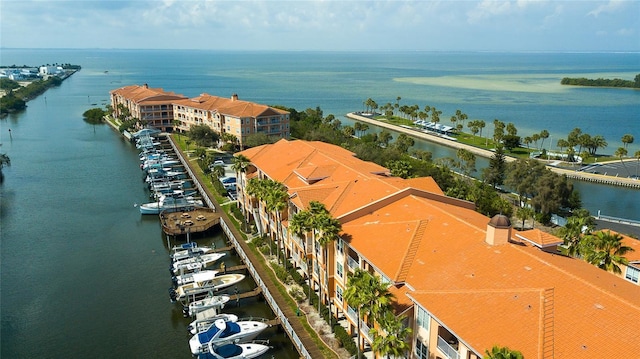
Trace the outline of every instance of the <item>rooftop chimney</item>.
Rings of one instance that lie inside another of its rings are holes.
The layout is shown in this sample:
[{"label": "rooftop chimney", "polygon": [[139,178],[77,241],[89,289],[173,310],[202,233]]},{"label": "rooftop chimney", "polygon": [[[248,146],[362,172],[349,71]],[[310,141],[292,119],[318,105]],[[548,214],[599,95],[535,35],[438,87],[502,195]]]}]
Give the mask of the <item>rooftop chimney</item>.
[{"label": "rooftop chimney", "polygon": [[509,218],[502,214],[498,214],[493,217],[489,222],[487,226],[486,236],[485,241],[490,245],[494,246],[499,245],[506,244],[511,236],[511,224]]},{"label": "rooftop chimney", "polygon": [[232,93],[231,100],[233,101],[237,101],[238,99],[238,95],[234,93],[233,95]]}]

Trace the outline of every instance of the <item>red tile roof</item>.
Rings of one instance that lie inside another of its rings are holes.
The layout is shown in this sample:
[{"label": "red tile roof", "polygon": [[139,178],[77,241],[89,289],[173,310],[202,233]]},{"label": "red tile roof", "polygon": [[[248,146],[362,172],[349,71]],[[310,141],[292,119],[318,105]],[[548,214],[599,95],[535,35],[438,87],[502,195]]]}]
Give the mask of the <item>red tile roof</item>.
[{"label": "red tile roof", "polygon": [[289,113],[286,111],[255,103],[231,98],[225,98],[216,96],[212,96],[208,94],[200,94],[202,95],[189,99],[185,99],[173,102],[174,104],[192,108],[196,108],[208,111],[214,111],[229,116],[241,118],[251,117],[254,118],[264,116],[277,116]]},{"label": "red tile roof", "polygon": [[[391,179],[376,173],[387,173],[382,167],[356,159],[350,152],[335,146],[311,142],[281,140],[275,144],[247,150],[242,153],[269,177],[287,184],[295,204],[305,208],[310,200],[321,200],[342,223],[344,240],[378,271],[395,282],[407,283],[401,288],[417,303],[427,310],[473,350],[481,354],[496,344],[521,351],[526,358],[547,358],[549,353],[559,358],[611,358],[636,357],[640,350],[640,335],[636,329],[640,319],[640,287],[604,271],[583,261],[545,252],[525,242],[491,246],[485,242],[489,218],[476,212],[472,204],[443,196],[432,179],[412,180]],[[534,231],[525,231],[523,235],[538,244],[555,243],[555,237]],[[318,174],[318,181],[311,185],[302,180]]]}]

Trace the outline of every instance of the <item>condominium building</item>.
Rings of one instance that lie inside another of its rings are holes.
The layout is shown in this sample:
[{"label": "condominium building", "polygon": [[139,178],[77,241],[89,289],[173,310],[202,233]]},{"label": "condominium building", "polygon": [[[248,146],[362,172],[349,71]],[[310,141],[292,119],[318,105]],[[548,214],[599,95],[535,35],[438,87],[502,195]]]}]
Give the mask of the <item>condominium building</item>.
[{"label": "condominium building", "polygon": [[153,127],[166,132],[171,132],[173,128],[173,102],[186,98],[185,96],[165,91],[161,88],[149,88],[147,84],[141,86],[135,85],[127,86],[110,91],[111,103],[115,117],[121,116],[124,108],[128,109],[131,118],[140,119],[142,127]]},{"label": "condominium building", "polygon": [[[557,246],[563,242],[558,238],[538,230],[514,231],[508,218],[500,215],[489,218],[477,212],[473,203],[447,197],[432,178],[393,178],[385,167],[357,159],[350,151],[326,143],[282,140],[274,144],[255,147],[242,152],[252,163],[238,178],[238,204],[247,217],[255,219],[259,231],[278,237],[292,263],[311,278],[312,286],[331,307],[333,315],[347,320],[352,334],[359,330],[365,346],[372,341],[367,323],[357,320],[356,312],[343,297],[349,276],[357,267],[379,277],[396,297],[395,311],[409,317],[407,325],[413,328],[409,358],[480,358],[496,344],[522,352],[525,358],[620,358],[637,357],[640,352],[640,335],[635,327],[640,321],[640,286],[581,260],[558,255]],[[311,201],[320,201],[342,225],[342,233],[331,243],[323,247],[310,236],[300,238],[288,229],[289,221],[296,212],[308,209]],[[245,191],[250,179],[270,179],[284,183],[289,193],[288,208],[279,216],[270,213]]]},{"label": "condominium building", "polygon": [[273,138],[289,138],[289,112],[279,109],[238,99],[236,93],[229,98],[226,98],[202,94],[194,98],[178,100],[173,103],[173,111],[176,122],[176,129],[181,132],[186,132],[192,125],[207,125],[220,134],[226,133],[234,135],[241,147],[246,141],[247,136],[252,134],[261,133]]},{"label": "condominium building", "polygon": [[130,117],[141,120],[141,127],[153,127],[166,132],[178,131],[183,133],[189,131],[190,127],[196,125],[207,125],[220,134],[228,133],[235,137],[238,145],[243,146],[248,136],[254,134],[262,134],[276,139],[289,138],[289,112],[276,108],[247,101],[239,100],[238,95],[234,94],[230,98],[226,98],[205,94],[192,98],[166,91],[160,88],[149,88],[146,84],[142,86],[132,85],[110,91],[111,103],[116,117],[122,114],[124,108],[128,109]]}]

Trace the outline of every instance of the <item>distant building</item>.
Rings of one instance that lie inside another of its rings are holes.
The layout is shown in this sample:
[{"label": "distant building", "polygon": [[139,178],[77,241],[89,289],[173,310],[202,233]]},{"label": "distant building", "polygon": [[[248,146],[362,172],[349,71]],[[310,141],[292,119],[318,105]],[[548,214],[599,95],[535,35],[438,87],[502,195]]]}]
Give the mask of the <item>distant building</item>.
[{"label": "distant building", "polygon": [[176,131],[185,132],[193,125],[207,125],[220,134],[227,133],[234,135],[242,147],[248,135],[259,133],[276,138],[289,138],[289,112],[268,106],[246,101],[239,100],[236,93],[229,98],[214,96],[205,93],[193,98],[180,100],[173,103],[173,110],[176,122]]},{"label": "distant building", "polygon": [[140,127],[152,127],[162,131],[171,132],[173,129],[173,107],[172,103],[179,100],[186,99],[185,96],[165,91],[161,88],[150,88],[146,84],[141,86],[135,85],[128,86],[117,89],[110,92],[111,100],[111,105],[113,108],[115,118],[123,114],[123,108],[129,109],[130,117],[135,118],[140,120]]},{"label": "distant building", "polygon": [[252,134],[261,133],[270,137],[288,139],[290,131],[289,124],[289,112],[268,106],[246,101],[239,100],[236,93],[229,98],[214,96],[205,93],[193,98],[171,92],[167,92],[160,88],[149,88],[146,84],[142,86],[135,85],[123,87],[110,92],[114,116],[118,118],[123,112],[123,108],[128,109],[130,116],[141,120],[141,127],[153,127],[166,132],[187,132],[193,125],[207,125],[219,134],[228,133],[234,135],[239,145],[243,146],[248,136]]},{"label": "distant building", "polygon": [[64,69],[60,66],[41,66],[38,72],[40,76],[53,75],[57,75],[64,72]]}]

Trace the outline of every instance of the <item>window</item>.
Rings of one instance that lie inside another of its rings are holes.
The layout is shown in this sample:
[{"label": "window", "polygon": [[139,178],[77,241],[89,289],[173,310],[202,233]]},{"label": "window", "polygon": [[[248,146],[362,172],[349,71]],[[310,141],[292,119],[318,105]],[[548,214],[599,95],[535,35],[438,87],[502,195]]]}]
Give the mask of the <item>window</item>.
[{"label": "window", "polygon": [[632,267],[628,266],[626,271],[625,278],[630,281],[634,283],[638,283],[640,275],[640,270]]},{"label": "window", "polygon": [[429,329],[430,317],[428,313],[423,309],[420,307],[418,307],[417,320],[417,325],[421,327],[428,331]]},{"label": "window", "polygon": [[343,291],[341,287],[337,286],[336,289],[336,298],[341,302],[343,302]]},{"label": "window", "polygon": [[337,263],[336,265],[338,277],[342,279],[343,277],[343,265],[341,263]]},{"label": "window", "polygon": [[415,350],[416,358],[423,359],[429,359],[428,346],[421,341],[419,337],[418,339],[417,337],[415,345]]},{"label": "window", "polygon": [[341,239],[337,239],[339,240],[336,240],[336,248],[338,253],[343,254],[344,250],[344,245]]}]

